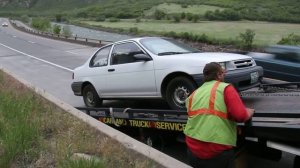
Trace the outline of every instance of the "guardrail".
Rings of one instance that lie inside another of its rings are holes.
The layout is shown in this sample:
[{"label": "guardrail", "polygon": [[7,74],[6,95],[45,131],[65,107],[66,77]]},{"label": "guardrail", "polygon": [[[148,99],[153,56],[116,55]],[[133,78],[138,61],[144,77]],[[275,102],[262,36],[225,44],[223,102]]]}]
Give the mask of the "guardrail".
[{"label": "guardrail", "polygon": [[29,29],[25,27],[17,25],[17,24],[15,21],[9,20],[10,24],[16,29],[21,31],[24,32],[31,34],[40,36],[57,40],[60,40],[75,43],[92,46],[95,47],[100,47],[107,44],[112,43],[112,41],[107,41],[95,39],[91,39],[82,37],[75,36],[68,36],[59,34],[55,34],[47,32],[37,31],[38,30]]}]

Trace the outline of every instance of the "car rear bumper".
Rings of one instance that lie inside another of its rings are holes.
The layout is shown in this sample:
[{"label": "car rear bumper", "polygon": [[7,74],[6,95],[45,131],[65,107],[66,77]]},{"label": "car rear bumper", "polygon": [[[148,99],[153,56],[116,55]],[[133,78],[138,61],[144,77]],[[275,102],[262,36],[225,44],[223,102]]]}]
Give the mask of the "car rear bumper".
[{"label": "car rear bumper", "polygon": [[84,82],[73,82],[71,85],[71,87],[74,93],[74,95],[81,96],[82,96],[82,88],[81,90],[83,83]]},{"label": "car rear bumper", "polygon": [[[250,89],[259,85],[262,79],[263,75],[263,68],[259,66],[255,66],[255,67],[248,68],[231,71],[226,72],[225,78],[225,82],[230,83],[239,91]],[[192,75],[194,79],[199,86],[203,83],[203,75],[201,74],[194,74],[196,75]],[[257,73],[258,76],[256,81],[255,82],[251,82],[251,75],[249,75],[254,73]]]}]

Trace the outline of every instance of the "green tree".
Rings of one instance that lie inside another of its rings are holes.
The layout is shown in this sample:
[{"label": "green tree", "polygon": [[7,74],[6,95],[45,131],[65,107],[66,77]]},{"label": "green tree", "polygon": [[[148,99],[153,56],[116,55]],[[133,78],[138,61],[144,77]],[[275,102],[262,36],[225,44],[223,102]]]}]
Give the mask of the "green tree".
[{"label": "green tree", "polygon": [[51,28],[51,25],[49,20],[45,18],[33,18],[31,24],[32,27],[41,31],[45,31]]}]

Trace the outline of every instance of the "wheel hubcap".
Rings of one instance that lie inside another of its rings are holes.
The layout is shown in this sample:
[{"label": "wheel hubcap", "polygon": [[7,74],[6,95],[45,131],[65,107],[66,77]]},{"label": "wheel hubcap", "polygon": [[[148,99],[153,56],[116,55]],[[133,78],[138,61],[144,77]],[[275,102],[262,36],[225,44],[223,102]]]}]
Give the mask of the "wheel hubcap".
[{"label": "wheel hubcap", "polygon": [[87,92],[86,99],[88,103],[92,105],[94,102],[94,97],[92,92]]},{"label": "wheel hubcap", "polygon": [[179,106],[184,106],[186,98],[188,97],[190,93],[188,89],[187,88],[183,86],[180,86],[176,88],[174,92],[174,102]]}]

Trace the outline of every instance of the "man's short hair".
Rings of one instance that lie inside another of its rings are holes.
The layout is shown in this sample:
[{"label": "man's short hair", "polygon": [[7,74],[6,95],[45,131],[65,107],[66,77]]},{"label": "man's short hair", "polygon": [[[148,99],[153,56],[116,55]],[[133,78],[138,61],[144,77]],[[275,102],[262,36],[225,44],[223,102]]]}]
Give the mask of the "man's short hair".
[{"label": "man's short hair", "polygon": [[206,82],[211,81],[216,79],[217,77],[218,71],[219,73],[222,69],[221,65],[219,63],[215,62],[211,62],[207,64],[206,64],[203,70],[204,78],[204,82]]}]

